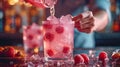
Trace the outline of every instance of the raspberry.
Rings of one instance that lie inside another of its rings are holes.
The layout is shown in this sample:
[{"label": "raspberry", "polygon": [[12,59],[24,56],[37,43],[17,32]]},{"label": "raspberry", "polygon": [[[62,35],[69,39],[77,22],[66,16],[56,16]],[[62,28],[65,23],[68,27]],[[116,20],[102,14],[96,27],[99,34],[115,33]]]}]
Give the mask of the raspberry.
[{"label": "raspberry", "polygon": [[37,30],[37,33],[40,34],[42,33],[41,30]]},{"label": "raspberry", "polygon": [[27,26],[26,30],[27,28],[27,30],[31,28],[31,26]]},{"label": "raspberry", "polygon": [[84,63],[88,65],[89,63],[89,58],[87,54],[81,53],[83,54],[79,54],[83,57],[84,61]]},{"label": "raspberry", "polygon": [[15,55],[15,49],[12,47],[8,47],[3,50],[4,56],[5,57],[14,57]]},{"label": "raspberry", "polygon": [[59,27],[55,27],[57,28],[55,29],[58,34],[60,34],[64,32],[64,27],[60,26],[57,26]]},{"label": "raspberry", "polygon": [[113,60],[120,59],[120,53],[116,53],[112,55],[112,58]]},{"label": "raspberry", "polygon": [[52,24],[43,24],[43,27],[46,29],[51,29],[52,28]]},{"label": "raspberry", "polygon": [[103,52],[100,52],[99,56],[99,60],[102,61],[101,63],[103,67],[105,67],[107,63],[106,60],[108,57],[107,53],[105,51],[101,51]]},{"label": "raspberry", "polygon": [[54,38],[54,34],[48,32],[46,33],[45,34],[44,39],[50,41],[52,41]]},{"label": "raspberry", "polygon": [[31,48],[35,48],[39,46],[39,44],[35,43],[30,45],[33,47]]},{"label": "raspberry", "polygon": [[48,49],[47,52],[47,53],[49,56],[53,56],[54,54],[53,50],[52,49]]},{"label": "raspberry", "polygon": [[46,29],[51,29],[52,27],[52,25],[50,24],[43,24],[43,27]]},{"label": "raspberry", "polygon": [[101,51],[103,52],[100,52],[99,56],[99,60],[104,61],[107,57],[108,59],[108,56],[106,52],[105,51]]},{"label": "raspberry", "polygon": [[74,57],[74,59],[75,65],[81,63],[85,62],[84,61],[83,57],[79,54],[76,54]]},{"label": "raspberry", "polygon": [[50,24],[50,21],[45,21],[48,23],[43,24],[43,27],[46,29],[51,29],[52,28],[52,24]]},{"label": "raspberry", "polygon": [[31,34],[26,37],[30,40],[32,40],[34,38],[33,35],[31,35]]},{"label": "raspberry", "polygon": [[63,49],[63,53],[69,53],[70,49],[70,47],[66,46],[64,46]]}]

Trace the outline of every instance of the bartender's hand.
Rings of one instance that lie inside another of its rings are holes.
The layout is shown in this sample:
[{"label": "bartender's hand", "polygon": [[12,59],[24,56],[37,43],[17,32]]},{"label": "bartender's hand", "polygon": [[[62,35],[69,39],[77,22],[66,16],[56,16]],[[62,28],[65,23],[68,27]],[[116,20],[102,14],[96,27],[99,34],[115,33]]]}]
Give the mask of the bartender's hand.
[{"label": "bartender's hand", "polygon": [[95,19],[91,11],[87,11],[85,12],[80,14],[75,17],[73,17],[73,21],[75,21],[75,27],[81,32],[90,33],[94,31],[95,31]]}]

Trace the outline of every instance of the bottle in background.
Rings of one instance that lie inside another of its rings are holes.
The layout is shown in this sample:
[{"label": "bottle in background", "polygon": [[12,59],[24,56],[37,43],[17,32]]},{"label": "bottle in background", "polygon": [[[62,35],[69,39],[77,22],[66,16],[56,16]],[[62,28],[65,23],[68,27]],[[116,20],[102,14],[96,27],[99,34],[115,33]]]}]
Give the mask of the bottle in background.
[{"label": "bottle in background", "polygon": [[16,32],[15,19],[15,15],[16,13],[14,8],[13,10],[13,6],[10,6],[9,8],[5,10],[5,22],[4,29],[5,33],[15,33]]},{"label": "bottle in background", "polygon": [[16,32],[19,32],[19,34],[22,27],[21,26],[22,20],[20,15],[18,14],[16,14],[15,17],[15,26]]},{"label": "bottle in background", "polygon": [[117,18],[113,20],[113,32],[119,32],[120,30],[120,23],[118,17],[115,17]]},{"label": "bottle in background", "polygon": [[6,33],[10,33],[11,27],[10,29],[11,20],[10,16],[6,16],[5,19],[4,32]]},{"label": "bottle in background", "polygon": [[119,28],[119,33],[120,31],[120,13],[118,16]]},{"label": "bottle in background", "polygon": [[28,8],[24,5],[22,5],[21,8],[21,12],[20,13],[22,21],[21,25],[22,23],[22,26],[26,25],[25,26],[29,25],[28,18],[29,13],[28,12]]},{"label": "bottle in background", "polygon": [[4,12],[2,8],[2,1],[0,1],[0,32],[3,32],[3,22]]},{"label": "bottle in background", "polygon": [[29,15],[29,19],[30,25],[34,22],[38,24],[39,18],[39,16],[37,8],[32,6],[31,8],[30,6]]}]

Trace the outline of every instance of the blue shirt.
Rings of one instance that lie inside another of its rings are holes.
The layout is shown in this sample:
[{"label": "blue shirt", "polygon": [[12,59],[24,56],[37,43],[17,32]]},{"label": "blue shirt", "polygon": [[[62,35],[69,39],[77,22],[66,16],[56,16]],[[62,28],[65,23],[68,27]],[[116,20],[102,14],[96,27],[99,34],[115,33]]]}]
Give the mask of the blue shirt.
[{"label": "blue shirt", "polygon": [[[94,48],[95,47],[94,34],[95,33],[91,33],[89,34],[80,32],[76,29],[73,31],[75,32],[74,35],[74,47],[77,48]],[[109,10],[110,6],[110,1],[108,0],[94,0],[94,4],[95,8],[102,9],[100,10],[104,10],[108,13],[109,17],[109,23],[106,28],[106,32],[109,32],[111,30],[112,24],[111,19],[110,8]],[[71,14],[74,16],[75,16],[87,10],[91,10],[89,8],[88,9],[86,5],[81,5],[83,6],[78,6],[80,7]]]}]

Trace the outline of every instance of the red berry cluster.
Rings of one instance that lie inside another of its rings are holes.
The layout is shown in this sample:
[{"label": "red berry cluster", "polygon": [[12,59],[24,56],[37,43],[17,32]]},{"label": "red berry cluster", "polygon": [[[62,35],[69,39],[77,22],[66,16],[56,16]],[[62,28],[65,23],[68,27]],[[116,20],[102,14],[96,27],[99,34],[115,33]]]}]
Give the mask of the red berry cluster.
[{"label": "red berry cluster", "polygon": [[70,51],[70,47],[66,46],[64,46],[62,52],[68,54]]},{"label": "red berry cluster", "polygon": [[6,47],[8,48],[3,48],[5,49],[1,51],[1,55],[0,56],[5,57],[14,57],[15,55],[15,49],[12,47]]},{"label": "red berry cluster", "polygon": [[[44,36],[44,39],[49,41],[53,41],[54,37],[54,34],[50,32],[46,32]],[[64,31],[64,27],[60,26],[59,26],[55,28],[56,33],[58,34],[62,34]],[[46,24],[45,25],[44,23],[43,28],[48,29],[52,29],[52,25],[49,23]]]},{"label": "red berry cluster", "polygon": [[49,20],[47,20],[46,23],[43,24],[43,28],[46,29],[52,29],[53,26]]},{"label": "red berry cluster", "polygon": [[112,55],[112,60],[120,60],[120,53],[115,53],[113,54]]},{"label": "red berry cluster", "polygon": [[87,54],[83,53],[81,54],[76,54],[74,57],[75,66],[77,64],[83,64],[83,63],[87,65],[89,64],[89,58]]},{"label": "red berry cluster", "polygon": [[[80,64],[84,64],[89,65],[90,60],[89,62],[90,59],[87,54],[83,53],[81,54],[76,54],[74,57],[74,59],[75,65]],[[104,51],[102,51],[99,53],[98,60],[102,61],[102,66],[105,66],[106,62],[105,64],[106,59],[108,59],[108,56],[106,52]]]},{"label": "red berry cluster", "polygon": [[14,49],[13,47],[2,47],[1,46],[2,50],[0,50],[0,57],[13,57],[11,58],[18,57],[23,57],[23,53]]},{"label": "red berry cluster", "polygon": [[30,34],[26,37],[30,40],[33,40],[34,36],[31,34]]},{"label": "red berry cluster", "polygon": [[48,32],[46,33],[45,34],[44,39],[49,41],[53,41],[54,37],[54,34],[53,34],[49,32]]},{"label": "red berry cluster", "polygon": [[107,57],[108,59],[108,54],[104,51],[103,51],[99,53],[99,60],[104,61]]},{"label": "red berry cluster", "polygon": [[59,27],[55,27],[57,28],[55,29],[58,34],[60,34],[64,32],[64,27],[60,26],[57,26]]},{"label": "red berry cluster", "polygon": [[54,51],[52,49],[48,49],[47,52],[47,53],[49,56],[53,56],[54,55]]},{"label": "red berry cluster", "polygon": [[84,61],[83,57],[79,54],[78,54],[74,56],[74,60],[75,64],[76,65],[80,63],[83,63]]},{"label": "red berry cluster", "polygon": [[99,54],[99,61],[101,61],[102,66],[105,67],[106,67],[107,63],[106,61],[108,61],[108,55],[105,51],[101,51]]},{"label": "red berry cluster", "polygon": [[[64,46],[62,50],[62,53],[67,54],[70,52],[70,47],[66,46]],[[53,56],[55,54],[54,50],[50,49],[49,50],[48,48],[47,53],[49,56]]]}]

